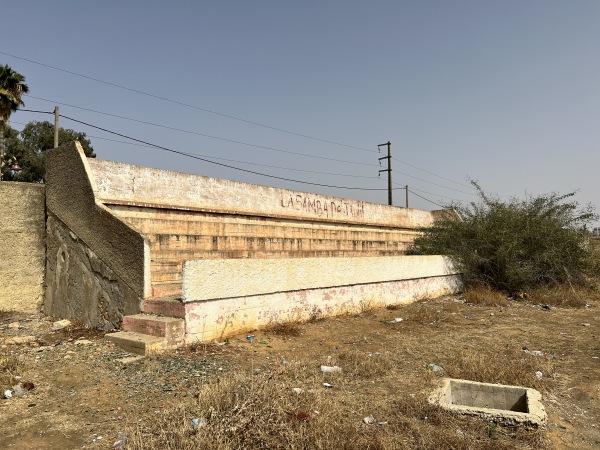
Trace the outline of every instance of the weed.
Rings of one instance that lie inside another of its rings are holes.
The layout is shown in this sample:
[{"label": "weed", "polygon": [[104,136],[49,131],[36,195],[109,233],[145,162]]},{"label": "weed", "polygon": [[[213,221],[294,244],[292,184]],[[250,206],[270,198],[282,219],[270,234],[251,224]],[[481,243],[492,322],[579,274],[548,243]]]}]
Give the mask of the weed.
[{"label": "weed", "polygon": [[584,285],[589,282],[589,277],[598,273],[600,265],[595,263],[586,226],[597,218],[591,207],[580,208],[577,202],[569,200],[575,193],[560,195],[555,193],[522,199],[513,198],[505,201],[486,195],[476,182],[472,182],[479,195],[479,201],[466,206],[459,204],[449,205],[459,216],[460,220],[448,214],[441,217],[433,226],[423,229],[423,235],[414,240],[414,250],[424,254],[444,254],[452,257],[460,270],[466,286],[484,284],[496,289],[513,293],[547,285],[568,283]]},{"label": "weed", "polygon": [[17,379],[15,377],[20,374],[20,372],[23,368],[23,364],[21,360],[11,352],[7,350],[3,350],[0,354],[0,386],[11,386],[16,383]]},{"label": "weed", "polygon": [[507,294],[493,289],[486,285],[475,285],[467,288],[463,294],[464,299],[469,303],[482,306],[491,306],[496,307],[509,305],[510,301]]}]

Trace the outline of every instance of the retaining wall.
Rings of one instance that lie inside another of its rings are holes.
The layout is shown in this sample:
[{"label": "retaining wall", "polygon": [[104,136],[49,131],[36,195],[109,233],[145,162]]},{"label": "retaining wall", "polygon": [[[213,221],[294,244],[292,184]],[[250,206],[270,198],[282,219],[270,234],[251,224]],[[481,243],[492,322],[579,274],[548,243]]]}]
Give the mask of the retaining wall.
[{"label": "retaining wall", "polygon": [[30,183],[8,182],[0,182],[0,232],[1,236],[0,251],[0,311],[25,311],[40,310],[43,300],[45,245],[45,233],[44,229],[45,215],[45,189],[43,185]]},{"label": "retaining wall", "polygon": [[269,260],[216,260],[186,261],[183,272],[183,298],[188,342],[207,341],[275,324],[293,321],[304,321],[327,316],[359,312],[366,309],[406,303],[421,299],[432,298],[456,292],[461,286],[456,270],[447,258],[440,256],[399,256],[394,257],[334,258],[312,258]]},{"label": "retaining wall", "polygon": [[[46,177],[48,250],[46,267],[47,279],[45,309],[48,314],[77,319],[106,330],[118,327],[124,315],[148,312],[147,304],[161,312],[160,301],[176,301],[174,308],[186,317],[192,339],[222,334],[222,321],[228,316],[227,333],[264,324],[265,316],[274,321],[296,315],[302,320],[317,311],[327,315],[357,308],[366,302],[395,303],[446,293],[456,287],[454,273],[445,268],[446,260],[424,257],[402,257],[421,226],[431,225],[440,212],[408,209],[270,187],[86,158],[78,142],[48,152]],[[233,312],[238,309],[247,311],[241,315]]]}]

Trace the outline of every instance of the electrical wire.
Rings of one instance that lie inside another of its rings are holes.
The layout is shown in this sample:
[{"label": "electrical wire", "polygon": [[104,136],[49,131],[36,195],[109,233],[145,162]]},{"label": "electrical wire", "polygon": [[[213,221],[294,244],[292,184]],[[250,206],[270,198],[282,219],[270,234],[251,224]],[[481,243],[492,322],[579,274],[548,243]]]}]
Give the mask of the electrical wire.
[{"label": "electrical wire", "polygon": [[[379,152],[379,150],[374,150],[341,143],[324,139],[318,138],[312,136],[283,129],[237,117],[171,99],[121,85],[71,71],[46,64],[36,61],[0,51],[1,54],[52,69],[90,80],[136,93],[172,103],[206,112],[231,119],[277,131],[306,138],[331,144],[368,152]],[[471,187],[469,185],[455,181],[435,173],[398,159],[394,159],[397,161],[408,166],[453,183],[467,187]]]},{"label": "electrical wire", "polygon": [[[376,164],[362,163],[353,161],[343,160],[312,155],[280,149],[252,144],[220,137],[208,135],[201,133],[169,126],[141,120],[128,117],[87,108],[34,96],[28,94],[25,96],[43,101],[95,113],[130,121],[171,130],[200,136],[253,147],[300,156],[312,158],[365,166],[378,167]],[[439,187],[469,195],[477,195],[472,193],[463,191],[458,189],[443,185],[396,170],[394,171],[398,173],[410,178],[434,185]]]},{"label": "electrical wire", "polygon": [[[236,170],[267,177],[287,181],[324,187],[343,189],[367,191],[386,191],[389,189],[369,188],[361,188],[322,184],[309,182],[282,177],[249,170],[213,161],[206,158],[235,162],[252,165],[311,173],[342,176],[347,176],[365,178],[380,178],[376,177],[359,176],[331,173],[311,171],[300,169],[287,168],[276,166],[263,165],[241,161],[183,152],[154,144],[116,132],[91,124],[63,115],[60,116],[64,118],[114,135],[115,135],[138,142],[138,144],[128,142],[112,140],[113,141],[133,145],[138,145],[147,147],[160,149],[221,166]],[[53,112],[25,109],[19,109],[19,111],[44,114],[54,114]],[[443,206],[424,197],[416,193],[409,189],[409,192],[431,203],[441,207]],[[404,190],[406,187],[392,188],[392,190]],[[450,197],[440,196],[454,200]],[[392,184],[400,185],[397,182]],[[110,139],[100,137],[100,139]],[[430,193],[432,196],[437,194]]]},{"label": "electrical wire", "polygon": [[444,206],[439,204],[420,195],[414,192],[410,189],[409,188],[409,192],[418,197],[429,202],[442,208],[444,208]]},{"label": "electrical wire", "polygon": [[[378,167],[378,164],[371,164],[325,157],[305,154],[300,152],[296,152],[255,144],[248,143],[244,142],[197,132],[173,127],[123,116],[82,107],[54,101],[26,94],[27,97],[74,108],[107,116],[144,124],[170,130],[199,136],[231,143],[278,152],[311,158],[364,166]],[[21,112],[26,110],[20,109]]]},{"label": "electrical wire", "polygon": [[371,188],[365,188],[341,186],[316,183],[298,180],[267,174],[246,169],[241,168],[227,164],[217,162],[191,154],[155,144],[110,130],[105,128],[93,125],[89,123],[72,118],[65,115],[60,116],[64,118],[89,127],[93,128],[131,140],[137,142],[151,146],[155,148],[188,157],[216,165],[244,172],[266,177],[276,179],[303,184],[332,188],[353,190],[366,191],[387,191],[387,189]]},{"label": "electrical wire", "polygon": [[288,134],[306,138],[322,142],[368,152],[377,152],[376,150],[359,147],[319,138],[304,134],[291,131],[261,123],[245,119],[208,109],[182,102],[121,85],[71,71],[46,64],[0,51],[0,54],[18,59],[72,75],[114,87],[171,103],[205,112],[238,121]]}]

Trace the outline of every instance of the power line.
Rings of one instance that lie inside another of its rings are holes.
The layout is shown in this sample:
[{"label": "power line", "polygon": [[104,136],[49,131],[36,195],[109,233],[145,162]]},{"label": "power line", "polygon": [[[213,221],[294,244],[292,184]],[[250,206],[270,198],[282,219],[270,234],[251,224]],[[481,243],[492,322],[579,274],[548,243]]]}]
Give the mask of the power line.
[{"label": "power line", "polygon": [[[51,100],[29,95],[26,96],[44,101],[99,114],[148,125],[170,130],[194,135],[241,145],[294,155],[311,158],[364,166],[379,167],[375,164],[371,164],[358,162],[325,157],[305,154],[300,152],[296,152],[255,144],[230,139],[206,134],[189,130],[182,129],[132,118],[115,114],[100,111],[68,104]],[[18,111],[24,111],[26,110],[20,109]]]},{"label": "power line", "polygon": [[[378,152],[375,150],[369,149],[319,138],[308,135],[287,130],[256,122],[230,115],[211,110],[186,103],[160,96],[99,79],[97,78],[81,74],[65,69],[60,68],[43,63],[0,51],[0,54],[18,59],[66,73],[83,78],[143,95],[164,101],[194,109],[199,110],[227,118],[281,132],[306,138],[331,144],[368,152]],[[450,182],[467,187],[471,187],[465,183],[461,183],[398,159],[398,162]]]},{"label": "power line", "polygon": [[[112,134],[141,143],[166,151],[199,160],[205,162],[240,171],[266,177],[292,182],[317,186],[341,189],[368,191],[387,191],[387,189],[350,187],[344,186],[331,185],[309,182],[286,178],[245,169],[214,161],[191,154],[155,144],[135,138],[82,121],[63,115],[60,116],[63,118]],[[44,112],[48,114],[53,114],[49,112]]]},{"label": "power line", "polygon": [[429,202],[438,206],[442,208],[444,208],[444,206],[439,204],[424,197],[416,193],[409,189],[409,192],[418,197]]},{"label": "power line", "polygon": [[209,113],[230,119],[273,130],[313,140],[363,151],[372,152],[377,152],[376,150],[368,149],[315,137],[308,135],[283,129],[258,122],[253,121],[222,113],[164,97],[121,85],[71,71],[21,57],[0,51],[0,54],[18,59],[52,69],[97,82],[114,87],[143,95],[164,101]]},{"label": "power line", "polygon": [[[205,134],[193,131],[173,127],[114,114],[52,100],[26,94],[26,96],[32,98],[43,101],[99,114],[143,124],[185,133],[248,146],[305,157],[311,158],[364,166],[378,167],[378,165],[318,156],[305,154],[300,152],[296,152],[248,143]],[[469,195],[477,195],[472,193],[464,191],[427,180],[397,170],[397,172],[407,177],[431,184],[439,187]],[[26,111],[21,108],[20,111]]]}]

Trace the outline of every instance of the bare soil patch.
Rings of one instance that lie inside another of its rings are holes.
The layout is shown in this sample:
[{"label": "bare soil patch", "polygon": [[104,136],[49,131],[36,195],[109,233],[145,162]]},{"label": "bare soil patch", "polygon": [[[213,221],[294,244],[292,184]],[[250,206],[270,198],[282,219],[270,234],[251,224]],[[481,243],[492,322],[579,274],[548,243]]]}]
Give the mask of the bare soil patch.
[{"label": "bare soil patch", "polygon": [[[267,332],[255,331],[253,340],[241,335],[217,344],[197,345],[167,354],[128,361],[129,355],[104,341],[101,334],[74,326],[52,332],[52,319],[40,315],[0,314],[0,382],[2,390],[31,382],[33,388],[9,399],[0,399],[0,447],[16,449],[111,449],[121,431],[129,437],[125,449],[344,448],[348,449],[499,448],[600,448],[600,301],[591,297],[565,303],[556,301],[485,299],[478,301],[470,295],[445,297],[409,305],[293,326],[276,326]],[[505,428],[476,419],[451,415],[428,404],[426,398],[441,376],[532,387],[541,391],[549,419],[546,427],[535,430]],[[320,365],[341,366],[342,373],[321,373]],[[443,368],[442,374],[430,370],[430,363]],[[5,343],[18,336],[23,343]],[[372,417],[376,422],[367,425],[365,417]]]}]

